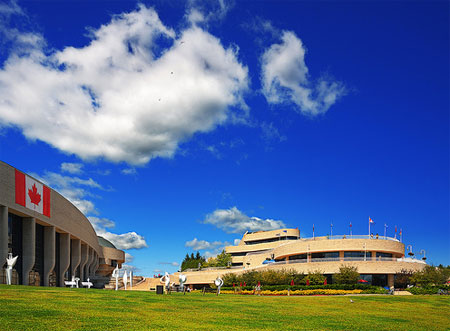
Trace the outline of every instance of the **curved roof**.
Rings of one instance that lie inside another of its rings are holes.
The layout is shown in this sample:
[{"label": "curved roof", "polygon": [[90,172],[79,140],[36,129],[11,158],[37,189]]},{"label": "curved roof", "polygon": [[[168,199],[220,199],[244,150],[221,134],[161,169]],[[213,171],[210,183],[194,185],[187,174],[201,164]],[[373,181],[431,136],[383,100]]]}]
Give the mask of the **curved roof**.
[{"label": "curved roof", "polygon": [[98,238],[99,245],[104,247],[108,247],[112,248],[117,249],[111,242],[104,238],[100,236],[97,236]]}]

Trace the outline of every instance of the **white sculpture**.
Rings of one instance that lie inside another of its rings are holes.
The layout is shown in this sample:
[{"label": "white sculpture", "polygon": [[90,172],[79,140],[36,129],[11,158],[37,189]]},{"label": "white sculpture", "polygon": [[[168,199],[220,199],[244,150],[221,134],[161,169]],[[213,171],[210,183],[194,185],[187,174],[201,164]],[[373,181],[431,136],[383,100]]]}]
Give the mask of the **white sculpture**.
[{"label": "white sculpture", "polygon": [[90,289],[91,285],[92,287],[93,285],[92,281],[91,283],[90,280],[88,277],[87,282],[82,282],[82,286],[87,287]]},{"label": "white sculpture", "polygon": [[217,295],[220,294],[220,290],[224,283],[224,281],[219,277],[221,276],[218,276],[215,281],[215,285],[217,286],[218,290]]},{"label": "white sculpture", "polygon": [[183,292],[184,287],[184,283],[185,283],[187,278],[186,275],[182,274],[180,274],[179,277],[180,288]]},{"label": "white sculpture", "polygon": [[165,284],[165,287],[167,291],[169,291],[170,283],[170,276],[166,271],[165,274],[160,280],[160,282]]},{"label": "white sculpture", "polygon": [[12,279],[12,270],[17,261],[18,257],[19,256],[14,257],[13,259],[12,254],[13,253],[9,253],[8,256],[7,260],[6,258],[7,264],[6,272],[7,280],[7,285],[11,285]]},{"label": "white sculpture", "polygon": [[130,285],[130,289],[132,289],[133,283],[133,274],[131,270],[130,273],[130,281],[129,279]]},{"label": "white sculpture", "polygon": [[127,290],[127,286],[128,278],[127,272],[125,269],[123,276],[124,290]]},{"label": "white sculpture", "polygon": [[113,269],[112,277],[114,277],[116,281],[115,284],[115,289],[117,292],[118,288],[118,283],[119,273],[119,269],[118,264],[114,270]]},{"label": "white sculpture", "polygon": [[78,281],[79,283],[80,278],[73,276],[72,277],[71,281],[65,281],[65,285],[68,286],[70,285],[72,289],[75,285],[77,289],[78,287],[79,289]]}]

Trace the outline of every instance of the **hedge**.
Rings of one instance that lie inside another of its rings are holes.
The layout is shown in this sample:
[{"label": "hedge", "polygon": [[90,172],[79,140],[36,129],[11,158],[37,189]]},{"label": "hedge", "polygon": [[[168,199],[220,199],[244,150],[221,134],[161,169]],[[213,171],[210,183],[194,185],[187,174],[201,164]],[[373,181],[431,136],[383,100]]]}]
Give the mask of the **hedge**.
[{"label": "hedge", "polygon": [[450,289],[444,286],[429,286],[425,287],[412,287],[405,290],[415,295],[421,295],[434,294],[438,294],[439,290],[449,291]]},{"label": "hedge", "polygon": [[[362,290],[362,293],[369,294],[383,294],[388,292],[382,287],[357,284],[330,284],[328,285],[312,285],[308,286],[304,285],[297,285],[293,286],[285,285],[262,285],[261,288],[262,291],[284,291],[289,289],[292,291],[319,290],[343,290],[347,291],[358,290]],[[255,287],[251,286],[238,286],[234,287],[222,287],[221,291],[234,291],[235,288],[242,290],[247,291],[253,291]]]}]

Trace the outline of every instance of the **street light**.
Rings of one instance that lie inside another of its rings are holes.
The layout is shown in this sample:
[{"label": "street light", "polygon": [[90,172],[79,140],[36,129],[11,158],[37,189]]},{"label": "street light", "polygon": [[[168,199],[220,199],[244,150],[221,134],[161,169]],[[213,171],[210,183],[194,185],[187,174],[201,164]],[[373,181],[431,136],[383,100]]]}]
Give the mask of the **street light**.
[{"label": "street light", "polygon": [[407,248],[409,251],[408,255],[412,257],[413,255],[414,257],[414,253],[412,251],[412,245],[408,245]]},{"label": "street light", "polygon": [[423,255],[422,260],[425,261],[426,259],[426,251],[422,249],[420,252],[421,255]]}]

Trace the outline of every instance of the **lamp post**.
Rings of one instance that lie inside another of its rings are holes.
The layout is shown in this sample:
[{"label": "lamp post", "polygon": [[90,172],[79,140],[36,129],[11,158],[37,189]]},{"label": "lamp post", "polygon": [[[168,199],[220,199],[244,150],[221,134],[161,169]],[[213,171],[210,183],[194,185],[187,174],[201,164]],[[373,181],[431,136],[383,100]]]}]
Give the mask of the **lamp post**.
[{"label": "lamp post", "polygon": [[408,245],[407,248],[409,251],[408,255],[412,257],[414,256],[414,253],[412,251],[412,245]]},{"label": "lamp post", "polygon": [[386,225],[388,224],[384,224],[384,236],[386,241],[386,231],[388,226]]},{"label": "lamp post", "polygon": [[420,252],[421,255],[423,255],[422,260],[425,261],[426,259],[426,251],[422,249]]},{"label": "lamp post", "polygon": [[366,247],[366,243],[363,244],[364,252],[364,261],[366,261],[367,250]]}]

